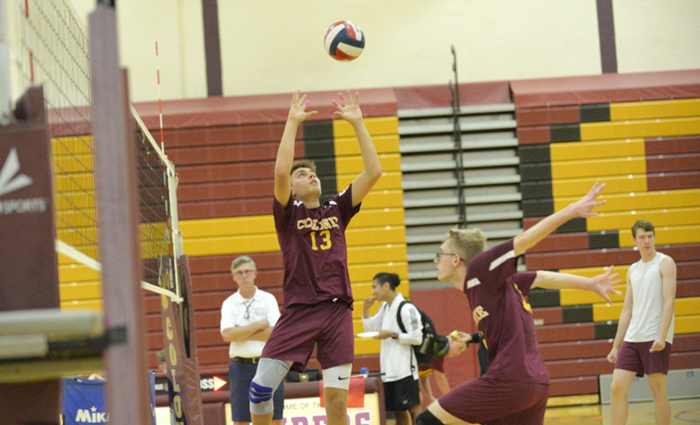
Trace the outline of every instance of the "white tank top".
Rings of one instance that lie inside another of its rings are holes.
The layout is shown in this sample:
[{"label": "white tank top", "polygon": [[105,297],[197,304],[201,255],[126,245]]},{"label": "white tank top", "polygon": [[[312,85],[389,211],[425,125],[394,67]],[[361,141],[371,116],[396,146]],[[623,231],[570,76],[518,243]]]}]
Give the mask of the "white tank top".
[{"label": "white tank top", "polygon": [[[641,260],[633,264],[629,270],[629,283],[632,287],[633,301],[632,317],[624,339],[629,342],[648,342],[653,341],[658,337],[662,320],[663,310],[663,282],[660,272],[660,263],[668,256],[657,251],[655,256],[647,263]],[[673,342],[675,313],[672,318],[666,341],[669,345]]]}]

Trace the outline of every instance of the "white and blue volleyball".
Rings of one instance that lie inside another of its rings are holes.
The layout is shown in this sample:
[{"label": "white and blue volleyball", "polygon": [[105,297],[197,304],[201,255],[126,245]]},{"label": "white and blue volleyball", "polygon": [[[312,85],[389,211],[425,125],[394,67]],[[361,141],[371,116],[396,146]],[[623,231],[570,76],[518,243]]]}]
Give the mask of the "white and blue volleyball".
[{"label": "white and blue volleyball", "polygon": [[351,61],[357,58],[363,51],[365,44],[365,39],[364,34],[360,27],[349,21],[340,21],[331,25],[325,34],[324,41],[325,48],[328,54],[333,58],[339,61]]}]

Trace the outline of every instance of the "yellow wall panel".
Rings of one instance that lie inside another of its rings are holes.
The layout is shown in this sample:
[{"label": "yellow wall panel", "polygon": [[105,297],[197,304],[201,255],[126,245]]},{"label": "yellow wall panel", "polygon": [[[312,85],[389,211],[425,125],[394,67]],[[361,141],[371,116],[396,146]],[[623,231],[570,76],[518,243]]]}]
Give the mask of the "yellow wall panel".
[{"label": "yellow wall panel", "polygon": [[102,278],[100,272],[94,270],[82,265],[68,265],[64,266],[59,266],[59,283],[85,282],[88,281],[98,281]]},{"label": "yellow wall panel", "polygon": [[[700,226],[686,226],[664,227],[657,227],[653,220],[650,220],[655,226],[656,245],[677,244],[696,243],[700,242]],[[628,235],[620,237],[619,243],[621,248],[634,246],[631,235],[631,225],[626,229],[619,230],[620,235]],[[639,219],[647,218],[643,216],[638,216]]]},{"label": "yellow wall panel", "polygon": [[[606,303],[608,302],[593,292],[573,289],[562,289],[560,292],[560,305],[564,306],[567,305],[580,305],[591,304]],[[615,288],[623,293],[620,295],[611,294],[610,297],[613,302],[620,302],[624,301],[625,290],[622,286],[618,286]],[[624,282],[625,278],[621,276],[622,281]]]},{"label": "yellow wall panel", "polygon": [[700,215],[697,208],[671,208],[673,209],[655,210],[648,210],[628,212],[622,212],[602,213],[595,217],[591,217],[587,218],[587,231],[611,230],[631,228],[636,220],[643,219],[650,221],[657,227],[674,226],[672,227],[700,224]]},{"label": "yellow wall panel", "polygon": [[612,305],[602,304],[593,304],[593,321],[596,322],[611,321],[615,321],[619,320],[620,314],[622,310],[623,303],[613,303]]},{"label": "yellow wall panel", "polygon": [[80,154],[73,156],[54,156],[53,161],[56,173],[63,173],[84,172],[87,170],[94,170],[93,156],[90,154]]},{"label": "yellow wall panel", "polygon": [[90,191],[94,191],[94,174],[87,172],[82,172],[80,173],[71,173],[70,176],[64,175],[58,175],[54,176],[54,184],[57,191],[62,192],[68,192],[80,190]]},{"label": "yellow wall panel", "polygon": [[230,235],[247,235],[271,233],[275,233],[274,220],[272,215],[261,215],[259,216],[231,217],[225,218],[190,220],[184,220],[179,222],[180,229],[184,237],[200,237]]},{"label": "yellow wall panel", "polygon": [[[593,305],[593,318],[594,322],[611,321],[618,321],[623,307],[623,302],[618,303],[613,303],[610,307],[606,304],[597,304]],[[677,298],[675,301],[674,311],[676,316],[700,315],[700,297],[687,297],[685,298]]]},{"label": "yellow wall panel", "polygon": [[[596,208],[596,212],[647,210],[663,205],[666,208],[690,207],[700,205],[700,189],[690,189],[686,190],[678,190],[647,192],[638,193],[606,194],[605,190],[599,198],[601,200],[605,200],[606,204]],[[578,200],[580,196],[574,197],[561,197],[554,200],[555,210],[559,210],[565,207],[569,204]]]},{"label": "yellow wall panel", "polygon": [[57,217],[58,215],[57,223],[69,223],[74,226],[89,227],[94,225],[96,221],[96,211],[97,210],[93,209],[79,211],[77,210],[69,210],[57,211]]},{"label": "yellow wall panel", "polygon": [[362,283],[369,283],[377,273],[384,272],[395,273],[402,277],[408,276],[408,266],[407,262],[396,262],[390,263],[385,263],[364,264],[358,265],[349,265],[349,275],[351,282],[359,284]]},{"label": "yellow wall panel", "polygon": [[[371,136],[398,134],[398,117],[394,116],[383,117],[365,118],[364,121],[366,128]],[[333,124],[334,138],[349,137],[354,137],[355,133],[351,125],[346,120],[333,120]]]},{"label": "yellow wall panel", "polygon": [[355,338],[355,355],[366,355],[379,354],[381,345],[380,340],[376,340],[372,338]]},{"label": "yellow wall panel", "polygon": [[359,214],[355,215],[350,222],[349,228],[369,227],[378,226],[400,226],[404,225],[404,212],[403,208],[366,209],[362,208]]},{"label": "yellow wall panel", "polygon": [[696,315],[700,315],[700,297],[687,297],[683,298],[676,298],[674,307],[674,311],[677,316]]},{"label": "yellow wall panel", "polygon": [[[372,296],[371,291],[371,281],[370,283],[354,284],[352,286],[353,291],[353,295],[356,301],[356,309],[361,307],[363,305],[357,306],[358,303],[363,303],[365,298]],[[410,294],[409,289],[408,280],[402,277],[402,283],[396,288],[396,292],[403,294],[404,298],[408,298]],[[375,302],[370,310],[371,314],[375,314],[379,305],[383,304],[379,302]]]},{"label": "yellow wall panel", "polygon": [[[402,190],[402,173],[399,171],[388,171],[384,170],[381,177],[373,187],[372,191],[391,189],[395,189]],[[358,174],[354,173],[352,174],[342,174],[337,176],[337,189],[339,193],[350,185],[356,178]]]},{"label": "yellow wall panel", "polygon": [[642,156],[607,159],[601,159],[578,161],[566,161],[552,162],[551,166],[552,180],[563,179],[605,176],[627,175],[632,174],[646,174],[646,159]]},{"label": "yellow wall panel", "polygon": [[690,117],[695,116],[700,116],[700,99],[682,99],[680,100],[669,100],[642,102],[610,103],[610,111],[611,121],[628,120],[634,120],[658,118]]},{"label": "yellow wall panel", "polygon": [[625,193],[634,192],[647,192],[647,179],[646,175],[634,175],[632,176],[603,176],[579,179],[552,180],[553,192],[555,199],[560,197],[575,196],[580,197],[586,194],[592,187],[595,182],[606,182],[606,187],[603,194]]},{"label": "yellow wall panel", "polygon": [[680,136],[685,135],[700,134],[700,117],[694,117],[692,118],[682,118],[658,120],[617,121],[601,123],[584,123],[580,125],[581,141],[632,138],[660,137],[669,136]]},{"label": "yellow wall panel", "polygon": [[72,137],[60,137],[51,139],[52,150],[53,156],[80,154],[90,154],[93,150],[93,140],[91,135],[84,135],[86,136]]},{"label": "yellow wall panel", "polygon": [[362,209],[393,208],[403,208],[403,190],[382,190],[380,191],[371,191],[365,198],[362,203]]},{"label": "yellow wall panel", "polygon": [[347,250],[348,254],[348,264],[363,264],[374,263],[378,261],[393,262],[403,262],[407,261],[406,254],[406,244],[388,244],[386,245],[352,246],[349,246]]},{"label": "yellow wall panel", "polygon": [[96,202],[95,193],[91,191],[86,192],[61,192],[60,195],[55,195],[56,210],[82,209],[92,209],[96,208]]},{"label": "yellow wall panel", "polygon": [[[559,272],[564,273],[573,274],[585,277],[593,277],[598,275],[603,274],[607,271],[607,267],[591,267],[587,268],[580,268],[560,269]],[[618,273],[620,278],[624,284],[629,266],[630,265],[620,265],[614,267],[614,273]],[[625,285],[619,285],[614,288],[624,292]]]},{"label": "yellow wall panel", "polygon": [[693,315],[689,316],[680,316],[675,318],[674,327],[674,335],[683,334],[700,333],[700,315]]},{"label": "yellow wall panel", "polygon": [[617,140],[582,142],[576,142],[556,143],[550,144],[550,157],[552,163],[559,161],[578,160],[598,158],[609,158],[633,156],[645,156],[645,148],[644,139],[627,139],[625,140]]},{"label": "yellow wall panel", "polygon": [[[348,229],[346,232],[346,238],[348,246],[387,244],[405,244],[405,227],[401,226],[385,226],[387,227],[369,228],[362,228]],[[377,252],[378,256],[381,257],[381,252]]]},{"label": "yellow wall panel", "polygon": [[93,300],[102,298],[102,286],[101,282],[86,282],[84,283],[78,283],[60,284],[59,287],[60,301],[82,300]]},{"label": "yellow wall panel", "polygon": [[[358,174],[364,170],[364,164],[360,156],[351,156],[347,157],[336,157],[336,174]],[[400,171],[401,169],[400,154],[378,154],[383,172],[394,171]]]},{"label": "yellow wall panel", "polygon": [[237,236],[217,237],[195,238],[184,238],[183,245],[184,247],[183,252],[191,256],[205,256],[216,255],[258,253],[259,252],[275,252],[280,250],[275,232],[267,234],[263,234],[252,236]]},{"label": "yellow wall panel", "polygon": [[[358,139],[353,134],[353,137],[336,138],[334,141],[334,148],[336,157],[343,156],[357,156],[361,155]],[[373,143],[378,154],[395,153],[399,152],[399,134],[392,134],[394,135],[378,136],[373,136],[372,139]]]},{"label": "yellow wall panel", "polygon": [[62,310],[90,310],[103,311],[103,300],[87,300],[79,301],[75,300],[73,301],[69,301],[61,302],[60,306]]},{"label": "yellow wall panel", "polygon": [[57,238],[71,245],[79,241],[85,243],[92,240],[97,246],[98,238],[96,226],[92,227],[80,227],[76,228],[64,223],[57,223],[61,226],[57,230]]}]

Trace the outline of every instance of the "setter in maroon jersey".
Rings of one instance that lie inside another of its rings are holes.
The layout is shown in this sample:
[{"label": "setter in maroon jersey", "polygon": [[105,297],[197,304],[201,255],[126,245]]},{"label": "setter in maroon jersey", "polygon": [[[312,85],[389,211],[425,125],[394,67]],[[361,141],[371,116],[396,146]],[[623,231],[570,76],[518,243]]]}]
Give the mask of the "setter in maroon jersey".
[{"label": "setter in maroon jersey", "polygon": [[616,293],[612,286],[621,282],[615,273],[611,275],[612,267],[604,274],[590,279],[568,274],[540,271],[518,273],[516,267],[517,257],[533,246],[569,219],[580,216],[587,217],[598,215],[591,210],[605,202],[595,200],[605,186],[596,184],[586,196],[540,222],[516,237],[485,251],[485,235],[478,229],[452,229],[440,247],[435,260],[439,280],[451,283],[467,295],[474,319],[488,349],[489,369],[482,377],[459,385],[430,405],[427,410],[419,415],[416,425],[431,425],[465,423],[534,425],[543,423],[549,387],[549,374],[539,351],[531,309],[526,297],[532,287],[557,288],[570,288],[590,290],[610,302],[609,293]]},{"label": "setter in maroon jersey", "polygon": [[354,353],[352,310],[353,297],[348,273],[345,231],[352,217],[359,211],[361,202],[381,176],[382,170],[376,150],[365,126],[359,104],[359,93],[352,94],[348,91],[345,97],[341,92],[339,101],[333,101],[337,109],[334,114],[350,123],[355,131],[365,168],[346,189],[324,203],[320,203],[321,185],[312,161],[294,162],[294,143],[299,124],[317,111],[306,111],[307,97],[295,92],[276,159],[273,215],[284,262],[284,311],[267,341],[249,395],[253,425],[269,425],[272,417],[271,396],[289,369],[303,371],[316,345],[318,362],[323,366],[324,394],[328,425],[347,425],[347,396]]}]

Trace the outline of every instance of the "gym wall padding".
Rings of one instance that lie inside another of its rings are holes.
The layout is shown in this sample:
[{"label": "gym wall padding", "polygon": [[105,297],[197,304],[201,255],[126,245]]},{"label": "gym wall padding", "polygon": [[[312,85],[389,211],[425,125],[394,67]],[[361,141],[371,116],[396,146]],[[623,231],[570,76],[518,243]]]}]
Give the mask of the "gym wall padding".
[{"label": "gym wall padding", "polygon": [[[512,82],[520,147],[524,228],[530,228],[545,216],[564,207],[584,195],[597,180],[607,184],[602,197],[608,203],[598,208],[598,217],[580,218],[569,221],[525,255],[527,270],[555,270],[588,276],[603,273],[605,266],[615,265],[623,281],[630,265],[639,260],[639,254],[634,250],[630,228],[637,219],[646,219],[655,224],[657,250],[674,257],[678,271],[674,348],[671,360],[671,369],[700,366],[700,299],[697,284],[700,280],[700,170],[700,71],[615,75]],[[620,285],[623,295],[612,296],[613,304],[609,306],[595,294],[572,290],[537,290],[530,293],[530,300],[537,323],[541,348],[552,377],[552,395],[566,397],[598,394],[597,375],[611,373],[613,367],[605,359],[611,347],[609,339],[614,337],[627,285]]]}]

